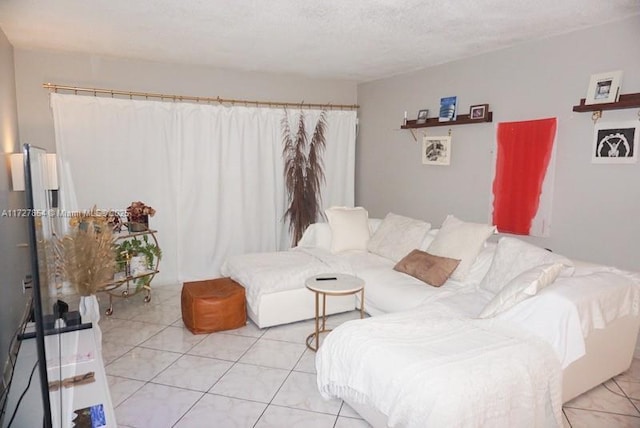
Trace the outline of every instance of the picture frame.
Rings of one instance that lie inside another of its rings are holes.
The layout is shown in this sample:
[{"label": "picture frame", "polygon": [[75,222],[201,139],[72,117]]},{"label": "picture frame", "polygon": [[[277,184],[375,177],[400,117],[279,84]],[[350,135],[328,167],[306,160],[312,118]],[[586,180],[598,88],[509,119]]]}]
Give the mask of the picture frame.
[{"label": "picture frame", "polygon": [[447,97],[441,98],[440,103],[440,107],[438,121],[443,122],[455,121],[457,117],[457,96],[451,96]]},{"label": "picture frame", "polygon": [[595,74],[591,76],[586,98],[585,99],[585,105],[601,104],[606,103],[610,103],[618,101],[623,72],[619,70],[603,73]]},{"label": "picture frame", "polygon": [[601,123],[596,124],[594,128],[594,139],[592,149],[592,163],[601,164],[623,164],[636,163],[638,159],[638,150],[640,142],[640,121],[621,121],[623,122]]},{"label": "picture frame", "polygon": [[429,165],[437,165],[446,166],[450,165],[451,157],[451,136],[425,136],[423,137],[422,152],[422,164]]},{"label": "picture frame", "polygon": [[481,104],[477,105],[474,105],[470,106],[469,117],[471,119],[477,120],[484,119],[487,117],[488,109],[488,104]]},{"label": "picture frame", "polygon": [[429,110],[427,109],[422,109],[418,111],[417,119],[416,120],[416,124],[425,124],[427,120]]}]

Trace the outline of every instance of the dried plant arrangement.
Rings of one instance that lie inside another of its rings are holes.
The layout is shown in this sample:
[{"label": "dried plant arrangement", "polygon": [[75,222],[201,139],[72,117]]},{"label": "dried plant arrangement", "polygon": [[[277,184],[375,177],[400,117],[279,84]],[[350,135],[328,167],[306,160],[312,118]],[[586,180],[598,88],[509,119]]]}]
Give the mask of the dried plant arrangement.
[{"label": "dried plant arrangement", "polygon": [[313,133],[310,144],[305,130],[305,117],[301,110],[296,135],[292,136],[286,111],[282,120],[283,136],[283,148],[285,187],[287,194],[289,206],[285,212],[284,219],[289,221],[289,229],[292,235],[292,245],[295,246],[301,238],[305,230],[310,224],[314,223],[321,212],[321,186],[325,179],[322,155],[326,145],[325,139],[326,119],[326,112],[322,111]]},{"label": "dried plant arrangement", "polygon": [[100,227],[93,222],[82,228],[77,227],[56,242],[60,265],[60,272],[64,280],[68,281],[73,285],[80,296],[87,296],[95,294],[99,289],[113,277],[116,265],[114,253],[114,245],[112,233],[109,228]]}]

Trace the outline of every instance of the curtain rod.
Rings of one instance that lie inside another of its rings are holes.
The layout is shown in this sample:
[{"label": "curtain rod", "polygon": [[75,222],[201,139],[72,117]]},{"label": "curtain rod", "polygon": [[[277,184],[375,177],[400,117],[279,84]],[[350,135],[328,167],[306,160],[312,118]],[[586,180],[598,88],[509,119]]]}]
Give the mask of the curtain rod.
[{"label": "curtain rod", "polygon": [[262,106],[275,107],[279,106],[286,107],[330,109],[347,110],[356,110],[360,105],[328,104],[306,103],[303,101],[299,103],[267,101],[232,99],[226,99],[218,97],[200,97],[153,93],[116,90],[109,89],[76,87],[47,83],[43,83],[42,87],[54,92],[63,91],[71,91],[78,95],[79,92],[92,93],[95,97],[99,94],[118,95],[128,96],[131,100],[133,97],[158,98],[161,100],[188,101],[236,105],[236,104],[248,106],[250,105],[258,107]]}]

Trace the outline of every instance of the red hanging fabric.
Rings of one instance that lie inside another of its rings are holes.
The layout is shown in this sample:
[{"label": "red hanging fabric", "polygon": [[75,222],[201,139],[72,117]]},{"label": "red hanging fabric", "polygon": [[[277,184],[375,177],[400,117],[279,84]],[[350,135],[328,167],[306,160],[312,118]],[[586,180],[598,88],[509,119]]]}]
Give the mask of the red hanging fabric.
[{"label": "red hanging fabric", "polygon": [[556,118],[538,120],[502,123],[498,124],[497,137],[497,152],[496,171],[493,184],[494,201],[493,206],[493,224],[497,226],[500,232],[526,235],[530,234],[531,224],[538,210],[542,186],[550,159],[557,126]]}]

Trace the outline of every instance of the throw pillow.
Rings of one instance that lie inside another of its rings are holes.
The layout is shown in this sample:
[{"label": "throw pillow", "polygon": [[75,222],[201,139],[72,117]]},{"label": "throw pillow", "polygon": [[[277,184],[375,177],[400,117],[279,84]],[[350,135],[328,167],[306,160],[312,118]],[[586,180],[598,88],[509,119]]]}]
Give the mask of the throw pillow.
[{"label": "throw pillow", "polygon": [[456,268],[460,262],[460,260],[436,256],[420,250],[414,249],[394,266],[394,270],[405,273],[433,286],[438,287],[444,284],[451,274]]},{"label": "throw pillow", "polygon": [[564,267],[563,263],[552,263],[535,267],[524,272],[514,278],[506,285],[502,289],[487,305],[480,314],[478,318],[487,318],[492,317],[507,310],[530,297],[534,296],[541,290],[554,282]]},{"label": "throw pillow", "polygon": [[561,272],[562,275],[571,275],[573,263],[565,257],[515,238],[509,237],[504,237],[499,240],[493,260],[487,273],[480,284],[480,287],[494,293],[499,293],[505,285],[514,278],[525,271],[544,264],[555,263],[560,263],[568,268]]},{"label": "throw pillow", "polygon": [[367,246],[368,251],[397,262],[410,252],[411,250],[419,248],[431,226],[430,224],[423,221],[417,220],[392,213],[389,213],[385,218],[376,231],[371,237]]},{"label": "throw pillow", "polygon": [[452,280],[463,281],[466,277],[471,267],[482,248],[487,238],[493,234],[495,230],[495,226],[483,224],[465,222],[458,219],[452,215],[447,216],[434,240],[428,248],[429,253],[436,255],[461,260],[458,266],[451,276]]},{"label": "throw pillow", "polygon": [[319,223],[314,223],[308,226],[297,245],[299,247],[313,248],[315,247],[325,249],[330,252],[331,242],[331,231],[328,223],[317,222]]},{"label": "throw pillow", "polygon": [[430,229],[425,236],[425,237],[423,241],[418,249],[423,250],[423,251],[427,250],[437,235],[439,231],[439,229]]},{"label": "throw pillow", "polygon": [[345,207],[331,207],[325,211],[331,231],[331,252],[335,253],[350,250],[366,250],[370,236],[370,232],[368,222],[368,213],[364,208],[360,207],[351,208]]}]

